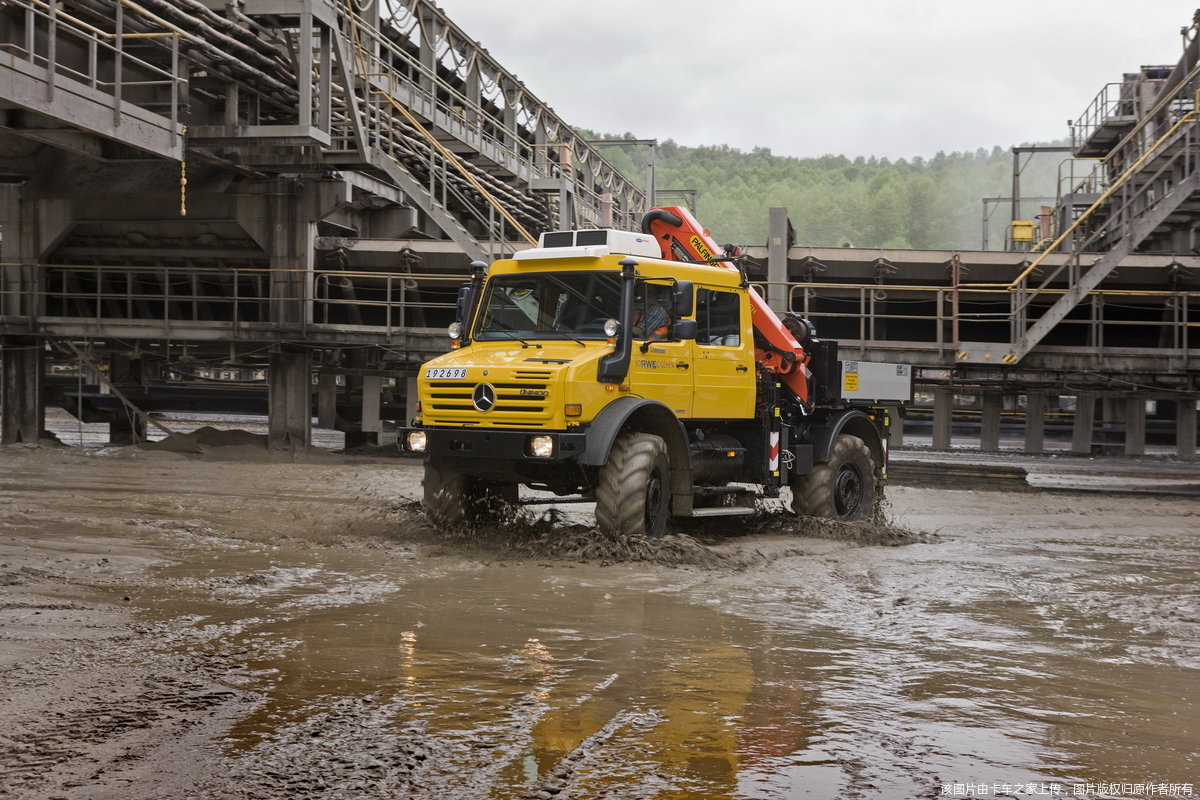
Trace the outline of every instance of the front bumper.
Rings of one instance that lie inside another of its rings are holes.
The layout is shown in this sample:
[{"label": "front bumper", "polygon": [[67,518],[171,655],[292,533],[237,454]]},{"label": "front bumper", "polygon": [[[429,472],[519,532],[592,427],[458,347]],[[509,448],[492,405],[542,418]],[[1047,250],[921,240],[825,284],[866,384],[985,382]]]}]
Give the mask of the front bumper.
[{"label": "front bumper", "polygon": [[[423,427],[398,429],[398,445],[405,454],[468,459],[483,459],[542,464],[577,460],[584,452],[587,436],[582,432],[526,431],[476,428]],[[530,440],[536,437],[548,437],[554,442],[550,456],[537,457],[531,454]],[[408,434],[415,431],[424,432],[427,444],[423,452],[414,452],[408,448]]]}]

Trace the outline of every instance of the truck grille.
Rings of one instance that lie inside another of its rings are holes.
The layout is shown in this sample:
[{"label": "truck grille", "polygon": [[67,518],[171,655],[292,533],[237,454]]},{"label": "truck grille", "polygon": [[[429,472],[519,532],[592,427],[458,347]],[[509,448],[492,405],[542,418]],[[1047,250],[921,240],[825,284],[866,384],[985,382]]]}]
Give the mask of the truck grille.
[{"label": "truck grille", "polygon": [[424,407],[431,422],[448,422],[458,424],[478,424],[507,427],[540,427],[547,423],[538,419],[547,417],[548,381],[552,374],[548,371],[516,370],[512,380],[487,381],[496,391],[495,407],[485,413],[480,412],[473,406],[472,395],[480,381],[431,381],[428,385],[428,400]]}]

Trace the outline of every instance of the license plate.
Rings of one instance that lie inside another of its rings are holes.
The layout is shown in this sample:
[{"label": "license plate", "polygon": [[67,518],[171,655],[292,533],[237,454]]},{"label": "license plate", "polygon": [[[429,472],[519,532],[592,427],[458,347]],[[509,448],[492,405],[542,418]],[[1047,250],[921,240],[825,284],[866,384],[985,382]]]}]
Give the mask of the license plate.
[{"label": "license plate", "polygon": [[456,368],[435,368],[431,367],[426,369],[425,378],[428,379],[442,380],[465,379],[467,376],[467,369],[462,367]]}]

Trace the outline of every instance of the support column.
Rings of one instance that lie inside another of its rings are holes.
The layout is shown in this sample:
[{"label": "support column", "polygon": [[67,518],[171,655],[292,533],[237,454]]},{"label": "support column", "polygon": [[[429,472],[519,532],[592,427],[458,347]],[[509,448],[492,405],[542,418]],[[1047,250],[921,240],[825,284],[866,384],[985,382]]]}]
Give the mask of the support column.
[{"label": "support column", "polygon": [[1177,404],[1176,438],[1177,456],[1181,459],[1194,459],[1196,455],[1197,409],[1197,398],[1188,398],[1179,400]]},{"label": "support column", "polygon": [[1039,392],[1032,392],[1026,395],[1025,427],[1024,436],[1024,452],[1029,453],[1039,453],[1044,451],[1046,395]]},{"label": "support column", "polygon": [[44,352],[40,341],[31,337],[9,337],[0,342],[0,444],[25,443],[37,443],[45,426],[44,391]]},{"label": "support column", "polygon": [[383,428],[380,412],[383,380],[381,376],[369,376],[363,376],[362,387],[361,414],[361,429],[371,443],[377,445],[382,444],[381,439]]},{"label": "support column", "polygon": [[1113,395],[1106,395],[1101,397],[1100,404],[1101,417],[1099,430],[1093,433],[1094,439],[1100,443],[1100,452],[1104,455],[1117,455],[1124,451],[1123,443],[1116,438],[1116,430],[1124,427],[1125,417],[1125,398]]},{"label": "support column", "polygon": [[1125,399],[1124,405],[1125,417],[1125,433],[1124,450],[1126,455],[1135,456],[1144,455],[1145,451],[1146,422],[1145,415],[1145,399],[1140,396],[1134,396]]},{"label": "support column", "polygon": [[[143,363],[140,358],[133,358],[123,354],[111,354],[108,359],[109,370],[107,380],[109,385],[114,387],[127,397],[143,394],[145,383],[142,371]],[[122,446],[136,444],[147,439],[147,430],[145,417],[130,411],[122,403],[112,414],[109,423],[109,444]]]},{"label": "support column", "polygon": [[113,412],[109,424],[109,445],[124,446],[137,444],[146,440],[147,436],[147,430],[145,418],[129,411],[123,405]]},{"label": "support column", "polygon": [[295,453],[307,451],[311,438],[311,362],[309,352],[279,352],[271,354],[268,373],[269,395],[268,445],[271,450]]},{"label": "support column", "polygon": [[331,180],[308,182],[280,178],[251,185],[237,201],[235,211],[238,224],[268,253],[271,270],[269,322],[277,328],[301,329],[312,321],[312,281],[315,264],[314,243],[318,222],[346,206],[352,198],[352,188],[345,181]]},{"label": "support column", "polygon": [[1076,396],[1076,406],[1073,423],[1072,452],[1081,455],[1090,455],[1095,415],[1096,395],[1092,393],[1081,393]]},{"label": "support column", "polygon": [[953,404],[953,388],[937,388],[934,392],[934,416],[933,421],[932,444],[933,449],[945,450],[950,448],[951,442],[951,431]]},{"label": "support column", "polygon": [[770,208],[769,212],[768,273],[767,301],[771,309],[777,313],[788,312],[788,288],[785,284],[788,280],[788,253],[794,234],[786,208]]},{"label": "support column", "polygon": [[318,425],[323,428],[335,428],[337,419],[337,375],[330,373],[321,373],[318,377]]},{"label": "support column", "polygon": [[999,450],[1001,413],[1003,405],[1003,396],[996,392],[988,392],[983,395],[982,402],[981,432],[980,437],[980,449],[986,452],[995,452]]}]

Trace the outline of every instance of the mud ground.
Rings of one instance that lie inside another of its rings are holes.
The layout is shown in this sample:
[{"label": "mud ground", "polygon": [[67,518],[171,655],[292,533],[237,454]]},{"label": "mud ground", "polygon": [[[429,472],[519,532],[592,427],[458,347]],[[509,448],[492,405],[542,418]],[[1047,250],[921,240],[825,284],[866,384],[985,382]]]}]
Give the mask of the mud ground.
[{"label": "mud ground", "polygon": [[429,529],[415,507],[421,475],[412,463],[322,456],[304,464],[121,449],[36,449],[0,447],[0,798],[889,798],[967,796],[1048,797],[1099,797],[1191,796],[1200,780],[1200,617],[1200,502],[1192,498],[973,489],[966,479],[935,487],[890,487],[891,526],[821,526],[773,513],[750,521],[690,527],[658,544],[597,545],[584,507],[567,507],[499,529],[452,535]]}]

